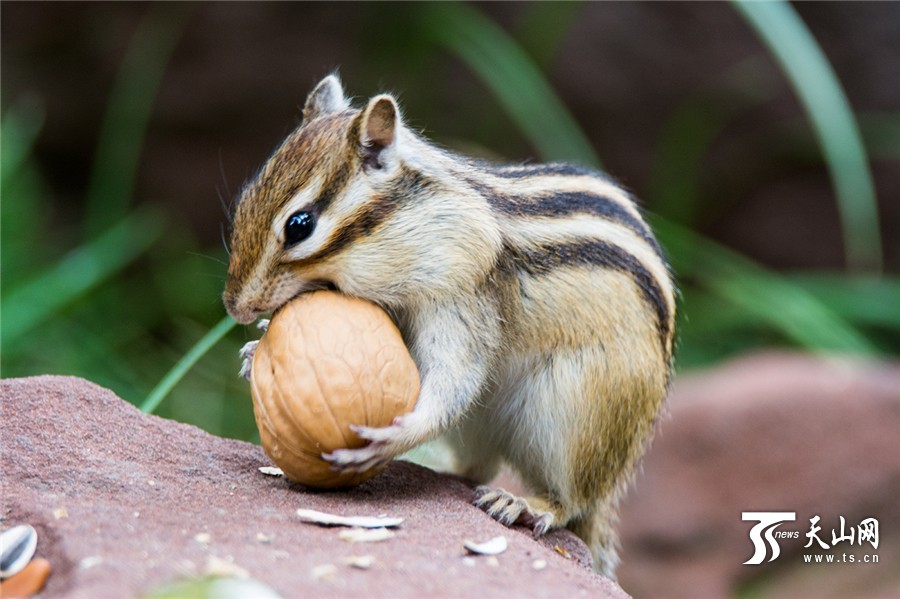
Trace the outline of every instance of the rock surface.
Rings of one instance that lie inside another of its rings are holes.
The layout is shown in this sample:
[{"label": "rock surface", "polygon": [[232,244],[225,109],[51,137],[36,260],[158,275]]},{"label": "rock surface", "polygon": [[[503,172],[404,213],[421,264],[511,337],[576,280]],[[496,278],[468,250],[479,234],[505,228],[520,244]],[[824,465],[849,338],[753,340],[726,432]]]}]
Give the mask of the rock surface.
[{"label": "rock surface", "polygon": [[[77,378],[47,376],[0,381],[0,471],[3,487],[0,509],[3,527],[30,522],[39,533],[37,555],[48,558],[54,568],[42,597],[139,597],[175,580],[222,572],[248,576],[265,583],[284,597],[450,597],[461,596],[520,597],[627,597],[620,587],[586,568],[587,553],[583,543],[568,532],[553,532],[536,543],[526,531],[502,527],[470,504],[471,488],[463,482],[406,462],[394,462],[386,472],[350,491],[314,492],[257,471],[270,463],[259,446],[212,436],[192,426],[144,415],[109,391]],[[391,515],[406,518],[393,539],[375,543],[350,543],[338,538],[339,530],[302,523],[293,514],[301,507],[344,515]],[[496,558],[466,556],[464,540],[483,541],[499,535],[507,537],[510,549]],[[345,559],[370,555],[374,560],[368,569],[352,568]],[[573,556],[568,560],[555,550],[558,545]]]},{"label": "rock surface", "polygon": [[[622,562],[618,572],[621,586],[638,597],[900,597],[900,405],[900,365],[821,358],[802,355],[773,353],[747,357],[707,372],[677,378],[669,403],[669,410],[621,514]],[[795,511],[797,521],[784,523],[778,530],[799,532],[798,538],[779,541],[781,556],[761,565],[742,565],[755,553],[748,533],[754,522],[742,522],[743,511]],[[880,521],[880,542],[877,550],[868,543],[833,543],[832,532],[841,538],[840,517],[844,516],[848,531],[870,516]],[[803,554],[877,556],[880,563],[804,563]],[[820,516],[818,535],[830,549],[806,549],[811,517]]]},{"label": "rock surface", "polygon": [[[504,529],[469,504],[472,489],[462,481],[408,463],[394,462],[387,472],[351,491],[312,491],[257,472],[269,462],[258,446],[212,436],[191,426],[143,415],[108,391],[78,379],[59,376],[0,381],[0,459],[2,527],[31,522],[39,532],[38,554],[54,564],[45,597],[139,597],[169,582],[217,572],[246,573],[287,597],[626,596],[619,586],[588,571],[585,545],[566,532],[557,532],[535,543],[525,531]],[[900,365],[818,358],[792,354],[760,354],[677,379],[665,417],[633,491],[622,505],[622,587],[640,597],[722,597],[751,593],[754,597],[900,597],[900,413]],[[378,543],[348,543],[338,539],[339,530],[300,523],[294,514],[299,506],[344,515],[395,515],[406,519],[394,538]],[[763,565],[742,565],[754,553],[743,511],[795,511],[797,518],[777,530],[798,533],[798,538],[780,540],[781,556]],[[811,516],[820,515],[820,537],[831,545],[842,515],[850,528],[869,516],[880,521],[879,547],[842,542],[827,550],[804,549]],[[504,534],[511,545],[498,559],[465,556],[464,540],[483,541]],[[806,564],[801,557],[809,552],[826,556],[877,554],[880,563]],[[356,555],[375,558],[369,570],[354,568],[344,561]],[[559,544],[576,558],[569,562],[552,549]],[[533,564],[542,559],[548,566],[537,571]]]}]

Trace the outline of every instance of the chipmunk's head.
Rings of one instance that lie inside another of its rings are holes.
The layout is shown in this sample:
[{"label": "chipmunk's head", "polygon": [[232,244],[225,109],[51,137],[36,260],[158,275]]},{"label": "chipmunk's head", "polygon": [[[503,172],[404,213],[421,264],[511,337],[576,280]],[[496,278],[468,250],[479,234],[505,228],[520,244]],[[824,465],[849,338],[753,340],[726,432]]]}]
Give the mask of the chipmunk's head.
[{"label": "chipmunk's head", "polygon": [[395,100],[389,95],[374,96],[362,110],[351,107],[336,76],[332,75],[319,82],[304,104],[302,124],[292,132],[243,190],[234,215],[227,282],[223,298],[228,312],[240,323],[250,323],[265,312],[273,311],[297,295],[314,289],[331,287],[362,295],[366,294],[353,287],[365,286],[365,278],[387,277],[386,269],[397,268],[401,258],[359,260],[359,245],[384,242],[384,225],[398,209],[397,195],[410,192],[409,186],[417,184],[414,176],[406,176],[397,147],[405,132]]}]

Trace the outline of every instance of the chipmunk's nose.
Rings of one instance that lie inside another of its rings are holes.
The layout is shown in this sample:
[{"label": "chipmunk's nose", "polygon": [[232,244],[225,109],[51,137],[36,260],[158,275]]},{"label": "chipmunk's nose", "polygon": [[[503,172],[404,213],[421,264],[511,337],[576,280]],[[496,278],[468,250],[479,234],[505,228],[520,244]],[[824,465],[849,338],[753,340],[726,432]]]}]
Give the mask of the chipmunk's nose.
[{"label": "chipmunk's nose", "polygon": [[256,320],[261,311],[256,310],[251,306],[242,303],[235,294],[229,293],[227,290],[223,295],[223,302],[227,312],[240,324],[249,324]]}]

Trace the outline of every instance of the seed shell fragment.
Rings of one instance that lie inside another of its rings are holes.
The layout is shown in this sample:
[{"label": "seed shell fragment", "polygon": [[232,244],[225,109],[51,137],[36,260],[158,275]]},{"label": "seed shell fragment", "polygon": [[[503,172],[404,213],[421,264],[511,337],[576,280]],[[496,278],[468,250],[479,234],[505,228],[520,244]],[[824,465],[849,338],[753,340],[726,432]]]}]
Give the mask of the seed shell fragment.
[{"label": "seed shell fragment", "polygon": [[325,526],[341,526],[365,528],[374,528],[397,527],[403,522],[403,518],[379,517],[345,517],[307,509],[297,509],[296,515],[303,521],[317,524]]},{"label": "seed shell fragment", "polygon": [[312,568],[311,572],[313,579],[324,581],[330,581],[334,579],[338,573],[338,568],[332,564],[324,564]]},{"label": "seed shell fragment", "polygon": [[506,539],[502,535],[481,543],[477,543],[469,540],[464,541],[464,547],[470,552],[481,555],[497,555],[506,551],[508,544]]},{"label": "seed shell fragment", "polygon": [[358,528],[354,528],[347,530],[342,530],[338,535],[339,539],[349,542],[377,542],[386,540],[394,537],[395,533],[385,528],[366,529]]},{"label": "seed shell fragment", "polygon": [[284,476],[284,474],[281,468],[270,466],[264,466],[258,468],[259,472],[266,475],[279,477]]},{"label": "seed shell fragment", "polygon": [[362,556],[349,556],[342,559],[344,563],[352,567],[365,570],[370,568],[374,564],[375,560],[374,556],[368,555]]},{"label": "seed shell fragment", "polygon": [[7,578],[23,570],[29,563],[34,555],[37,545],[37,532],[31,525],[20,525],[8,529],[0,533],[0,577]]}]

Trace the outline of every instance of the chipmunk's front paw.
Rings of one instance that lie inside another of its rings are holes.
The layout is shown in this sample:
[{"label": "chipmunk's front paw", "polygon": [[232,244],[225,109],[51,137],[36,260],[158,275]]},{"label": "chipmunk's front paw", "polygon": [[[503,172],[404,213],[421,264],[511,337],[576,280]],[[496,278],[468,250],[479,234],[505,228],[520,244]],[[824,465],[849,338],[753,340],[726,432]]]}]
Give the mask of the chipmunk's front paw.
[{"label": "chipmunk's front paw", "polygon": [[[250,381],[253,357],[260,341],[257,340],[246,343],[239,352],[242,363],[241,367],[238,375]],[[257,328],[264,332],[267,331],[270,321],[269,319],[261,319],[257,324]]]},{"label": "chipmunk's front paw", "polygon": [[252,367],[252,363],[254,355],[260,341],[256,340],[257,341],[250,341],[243,346],[239,352],[239,356],[242,360],[242,364],[238,375],[250,381]]},{"label": "chipmunk's front paw", "polygon": [[396,456],[405,451],[406,447],[402,440],[404,435],[403,417],[397,417],[390,426],[378,428],[354,425],[350,426],[351,430],[361,438],[370,442],[366,446],[356,449],[340,449],[328,454],[322,454],[322,458],[331,463],[333,470],[341,472],[363,472],[386,465]]},{"label": "chipmunk's front paw", "polygon": [[482,509],[499,522],[507,526],[518,524],[530,528],[536,538],[541,536],[551,528],[555,517],[551,512],[534,509],[526,499],[514,495],[503,489],[486,486],[479,486],[475,492],[473,504]]}]

